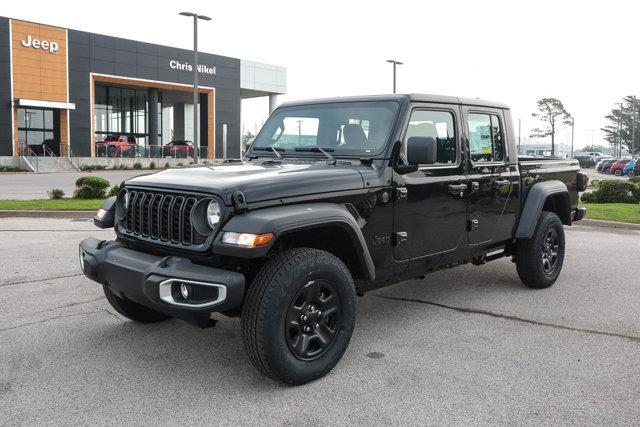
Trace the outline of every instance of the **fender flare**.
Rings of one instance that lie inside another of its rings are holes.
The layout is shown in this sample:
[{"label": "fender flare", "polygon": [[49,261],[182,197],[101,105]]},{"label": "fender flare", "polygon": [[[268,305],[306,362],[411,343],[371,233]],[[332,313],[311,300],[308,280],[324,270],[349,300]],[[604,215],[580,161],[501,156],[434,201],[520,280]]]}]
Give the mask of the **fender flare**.
[{"label": "fender flare", "polygon": [[[247,258],[257,258],[266,256],[273,244],[282,236],[292,232],[326,226],[337,226],[346,232],[355,248],[358,261],[371,282],[375,279],[375,266],[364,237],[357,221],[344,206],[332,203],[311,203],[304,204],[281,206],[261,209],[233,216],[223,227],[214,242],[213,252],[217,254]],[[255,248],[241,248],[222,243],[222,236],[225,232],[236,232],[257,234],[274,233],[274,239],[266,246]]]},{"label": "fender flare", "polygon": [[566,185],[562,182],[558,180],[552,180],[535,183],[529,190],[520,216],[515,235],[516,239],[528,239],[532,237],[538,220],[541,214],[546,201],[549,196],[560,194],[566,194],[569,202],[569,193]]}]

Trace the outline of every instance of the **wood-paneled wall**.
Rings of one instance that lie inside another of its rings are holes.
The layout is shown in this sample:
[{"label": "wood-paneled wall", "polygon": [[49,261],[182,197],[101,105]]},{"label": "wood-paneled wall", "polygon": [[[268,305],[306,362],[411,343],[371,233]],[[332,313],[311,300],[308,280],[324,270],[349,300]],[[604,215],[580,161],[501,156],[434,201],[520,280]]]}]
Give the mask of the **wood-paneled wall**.
[{"label": "wood-paneled wall", "polygon": [[[66,29],[64,29],[11,19],[12,38],[13,86],[13,94],[15,98],[62,102],[68,102]],[[58,43],[58,50],[53,53],[44,49],[23,46],[22,41],[27,39],[29,35],[34,39]]]}]

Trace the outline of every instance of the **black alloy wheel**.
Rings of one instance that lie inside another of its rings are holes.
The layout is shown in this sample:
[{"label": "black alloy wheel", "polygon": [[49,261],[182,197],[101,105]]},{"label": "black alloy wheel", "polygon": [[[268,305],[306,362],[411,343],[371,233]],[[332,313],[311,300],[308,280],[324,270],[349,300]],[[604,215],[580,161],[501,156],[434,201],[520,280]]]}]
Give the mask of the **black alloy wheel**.
[{"label": "black alloy wheel", "polygon": [[543,242],[542,261],[543,269],[546,274],[552,274],[556,267],[558,263],[559,245],[559,238],[557,233],[554,228],[550,228],[547,233]]},{"label": "black alloy wheel", "polygon": [[290,304],[285,323],[285,333],[289,349],[297,358],[307,361],[313,360],[323,355],[333,342],[341,324],[340,307],[340,296],[336,291],[333,284],[326,280],[311,280],[295,295]]}]

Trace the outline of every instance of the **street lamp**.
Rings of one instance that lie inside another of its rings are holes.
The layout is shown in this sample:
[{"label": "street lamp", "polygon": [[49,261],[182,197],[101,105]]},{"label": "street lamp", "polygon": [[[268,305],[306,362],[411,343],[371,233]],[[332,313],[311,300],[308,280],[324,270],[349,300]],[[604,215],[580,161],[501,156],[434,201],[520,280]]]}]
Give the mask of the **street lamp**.
[{"label": "street lamp", "polygon": [[395,95],[396,91],[396,67],[397,65],[401,65],[404,63],[402,62],[391,59],[385,61],[393,64],[393,92]]},{"label": "street lamp", "polygon": [[198,89],[198,33],[197,29],[198,19],[201,19],[205,21],[211,21],[210,17],[189,12],[179,12],[180,15],[193,18],[194,46],[193,51],[194,49],[193,80],[194,80],[193,87],[193,99],[194,129],[194,144],[193,157],[196,164],[198,163],[198,152],[199,148],[198,139],[198,103],[198,96],[199,98]]}]

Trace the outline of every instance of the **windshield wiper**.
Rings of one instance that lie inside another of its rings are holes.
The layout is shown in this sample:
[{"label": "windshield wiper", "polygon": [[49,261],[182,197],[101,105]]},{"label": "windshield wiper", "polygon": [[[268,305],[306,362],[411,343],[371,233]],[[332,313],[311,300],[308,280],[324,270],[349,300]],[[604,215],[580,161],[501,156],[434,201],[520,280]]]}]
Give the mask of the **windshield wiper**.
[{"label": "windshield wiper", "polygon": [[309,147],[298,147],[293,150],[299,152],[319,152],[323,154],[328,159],[328,163],[331,164],[335,165],[337,162],[336,158],[332,156],[332,155],[327,152],[332,151],[330,152],[336,151],[332,148]]},{"label": "windshield wiper", "polygon": [[252,147],[251,149],[255,151],[272,151],[279,160],[283,158],[279,151],[283,151],[281,152],[287,151],[283,148],[270,146],[266,147]]}]

